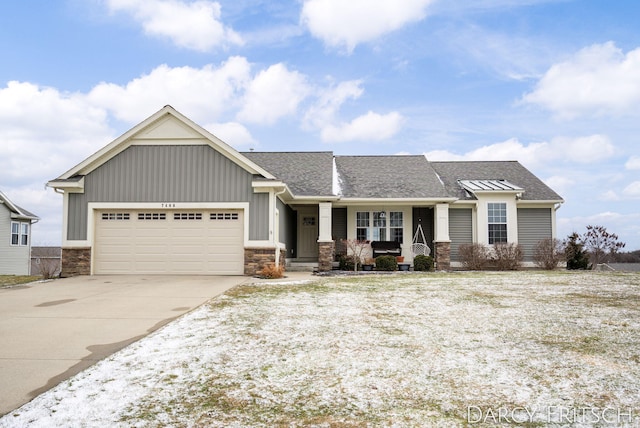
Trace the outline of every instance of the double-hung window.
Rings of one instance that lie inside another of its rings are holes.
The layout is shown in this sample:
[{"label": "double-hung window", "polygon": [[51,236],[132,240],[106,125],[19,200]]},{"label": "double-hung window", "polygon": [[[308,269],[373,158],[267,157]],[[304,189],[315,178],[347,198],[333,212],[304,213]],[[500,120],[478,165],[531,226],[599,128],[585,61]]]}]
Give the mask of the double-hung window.
[{"label": "double-hung window", "polygon": [[29,233],[30,227],[29,223],[11,222],[11,245],[16,246],[29,246]]},{"label": "double-hung window", "polygon": [[392,241],[403,242],[403,212],[399,211],[393,211],[389,212],[383,211],[360,211],[356,213],[356,239],[360,240],[383,241]]},{"label": "double-hung window", "polygon": [[507,242],[507,212],[506,203],[488,203],[488,240],[490,245],[497,243]]}]

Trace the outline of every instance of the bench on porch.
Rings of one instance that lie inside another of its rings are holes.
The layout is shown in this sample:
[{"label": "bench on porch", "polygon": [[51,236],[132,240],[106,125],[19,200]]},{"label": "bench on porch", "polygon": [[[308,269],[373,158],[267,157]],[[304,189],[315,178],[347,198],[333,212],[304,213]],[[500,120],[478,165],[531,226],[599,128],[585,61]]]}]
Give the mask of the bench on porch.
[{"label": "bench on porch", "polygon": [[396,256],[400,256],[402,252],[401,247],[401,243],[394,241],[371,241],[372,255],[374,259],[379,256],[386,255]]}]

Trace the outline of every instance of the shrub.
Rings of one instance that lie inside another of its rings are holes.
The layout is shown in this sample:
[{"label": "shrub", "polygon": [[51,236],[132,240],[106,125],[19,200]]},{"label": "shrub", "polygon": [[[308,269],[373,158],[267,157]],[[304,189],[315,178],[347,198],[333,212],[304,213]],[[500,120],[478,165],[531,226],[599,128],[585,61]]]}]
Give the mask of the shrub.
[{"label": "shrub", "polygon": [[350,271],[354,271],[355,269],[355,264],[354,257],[350,255],[340,255],[338,260],[339,264],[339,269],[341,270]]},{"label": "shrub", "polygon": [[422,255],[418,255],[414,257],[413,263],[415,271],[434,271],[434,259],[430,256]]},{"label": "shrub", "polygon": [[268,264],[263,267],[261,271],[257,272],[260,278],[271,279],[276,279],[284,277],[284,270],[285,272],[284,266],[281,265],[276,267],[275,264]]},{"label": "shrub", "polygon": [[376,270],[381,271],[394,271],[398,269],[397,261],[395,257],[387,255],[388,256],[378,256],[375,260]]},{"label": "shrub", "polygon": [[480,243],[474,243],[470,244],[461,244],[459,247],[459,257],[463,267],[468,270],[482,270],[486,268],[490,259],[488,248],[484,245]]},{"label": "shrub", "polygon": [[492,259],[497,270],[518,270],[521,266],[523,259],[523,252],[520,245],[515,243],[497,243],[493,245],[493,255]]},{"label": "shrub", "polygon": [[554,270],[558,265],[561,262],[565,259],[565,250],[561,241],[554,238],[545,238],[537,243],[534,248],[533,259],[534,263],[539,267],[546,270]]}]

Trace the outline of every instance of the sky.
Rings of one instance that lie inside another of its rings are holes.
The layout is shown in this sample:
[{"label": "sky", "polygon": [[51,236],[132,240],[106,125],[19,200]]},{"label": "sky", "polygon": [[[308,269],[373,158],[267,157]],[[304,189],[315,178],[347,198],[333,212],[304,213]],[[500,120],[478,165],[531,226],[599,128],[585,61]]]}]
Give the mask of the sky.
[{"label": "sky", "polygon": [[33,245],[60,245],[62,234],[62,197],[45,185],[166,105],[170,105],[235,148],[260,151],[331,151],[339,155],[425,154],[429,160],[518,160],[566,200],[557,212],[557,237],[561,239],[573,232],[584,233],[587,225],[603,225],[627,244],[625,251],[640,249],[640,32],[640,2],[633,0],[602,1],[594,0],[195,0],[28,0],[5,3],[0,19],[0,189],[14,202],[42,218],[33,228]]}]

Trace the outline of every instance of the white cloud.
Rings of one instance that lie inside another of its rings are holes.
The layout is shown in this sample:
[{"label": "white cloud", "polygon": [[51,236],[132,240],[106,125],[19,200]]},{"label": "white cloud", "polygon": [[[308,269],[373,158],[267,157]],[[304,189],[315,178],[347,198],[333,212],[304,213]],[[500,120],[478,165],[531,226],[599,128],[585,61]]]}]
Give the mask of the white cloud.
[{"label": "white cloud", "polygon": [[596,134],[591,136],[581,137],[557,137],[548,142],[540,142],[524,145],[514,138],[505,141],[481,147],[463,154],[457,154],[442,149],[425,153],[429,160],[469,160],[473,161],[486,160],[518,160],[530,166],[543,164],[552,161],[560,161],[582,163],[595,163],[614,155],[615,148],[607,136]]},{"label": "white cloud", "polygon": [[640,198],[640,181],[634,181],[624,188],[623,193],[626,197],[632,198],[635,199]]},{"label": "white cloud", "polygon": [[301,21],[315,37],[323,40],[325,44],[332,47],[345,48],[350,53],[360,43],[371,41],[383,35],[401,28],[407,24],[425,19],[427,6],[434,0],[397,0],[393,1],[383,0],[305,0],[301,14]]},{"label": "white cloud", "polygon": [[611,42],[603,44],[596,44],[583,49],[566,61],[553,65],[540,80],[533,91],[523,96],[523,102],[542,106],[562,118],[570,119],[582,115],[616,115],[624,113],[636,113],[640,105],[640,47],[625,54]]},{"label": "white cloud", "polygon": [[133,80],[123,86],[111,83],[100,83],[89,92],[88,98],[92,104],[100,106],[112,112],[118,119],[135,124],[168,103],[198,123],[206,123],[235,107],[237,102],[251,78],[251,66],[244,57],[231,57],[217,68],[212,65],[206,65],[201,68],[183,67],[172,68],[166,65],[159,66],[147,74]]},{"label": "white cloud", "polygon": [[362,81],[358,80],[347,81],[342,82],[327,89],[321,90],[316,103],[307,110],[303,122],[308,126],[318,128],[322,128],[335,122],[335,117],[344,102],[350,99],[357,99],[363,94]]},{"label": "white cloud", "polygon": [[224,123],[215,123],[203,126],[203,127],[226,143],[237,149],[243,149],[251,147],[255,147],[258,143],[252,136],[249,130],[241,124],[236,122],[228,122]]},{"label": "white cloud", "polygon": [[321,132],[321,137],[324,142],[368,141],[380,141],[390,138],[398,132],[404,119],[399,113],[393,112],[383,115],[369,111],[369,112],[354,119],[351,122],[338,125],[329,125],[323,128]]},{"label": "white cloud", "polygon": [[31,83],[11,81],[5,88],[0,89],[0,164],[0,183],[23,183],[35,180],[40,182],[39,187],[62,172],[59,166],[68,164],[70,159],[80,160],[99,148],[102,143],[112,137],[111,132],[107,124],[107,115],[105,111],[90,104],[82,94],[61,93],[57,89],[40,87]]},{"label": "white cloud", "polygon": [[107,6],[111,12],[123,12],[131,14],[142,26],[146,34],[168,38],[176,45],[185,48],[203,52],[209,51],[216,47],[231,44],[237,45],[242,44],[242,38],[230,28],[224,26],[220,20],[221,14],[220,3],[203,0],[191,2],[186,2],[175,0],[107,0]]},{"label": "white cloud", "polygon": [[625,168],[628,170],[640,170],[640,156],[631,156],[625,164]]},{"label": "white cloud", "polygon": [[259,73],[248,85],[244,98],[242,108],[238,114],[239,119],[249,122],[263,124],[272,124],[282,117],[296,113],[298,106],[310,93],[311,89],[307,82],[307,77],[296,71],[290,71],[283,63],[278,63]]}]

